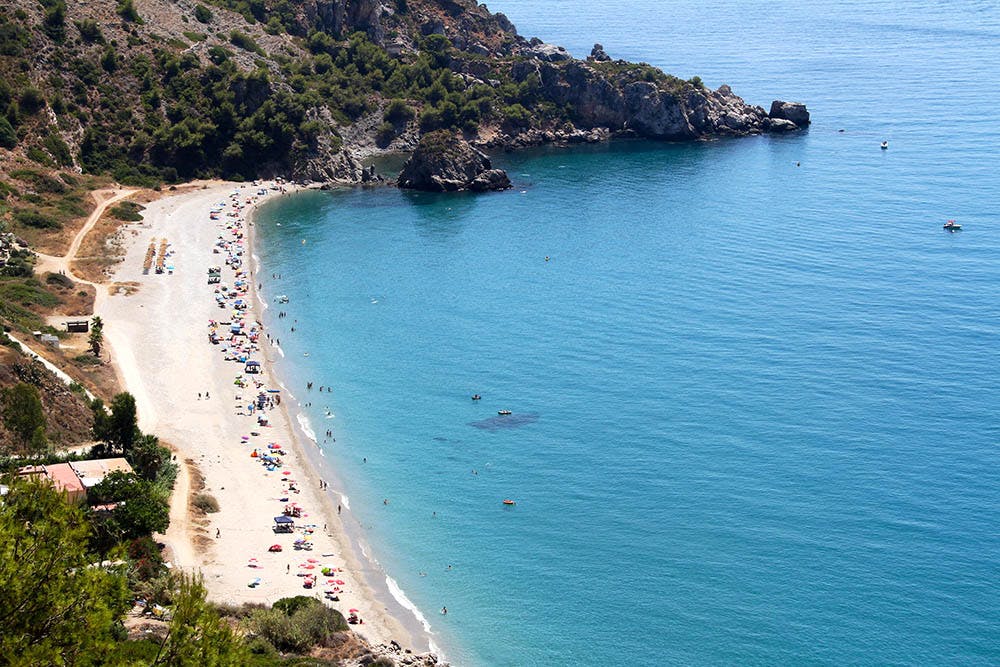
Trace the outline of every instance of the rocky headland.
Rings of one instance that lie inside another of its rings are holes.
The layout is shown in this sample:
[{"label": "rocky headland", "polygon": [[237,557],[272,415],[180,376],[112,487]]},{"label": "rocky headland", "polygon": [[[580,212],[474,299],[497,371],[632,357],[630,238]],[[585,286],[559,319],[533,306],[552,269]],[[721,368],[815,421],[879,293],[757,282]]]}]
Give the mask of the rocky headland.
[{"label": "rocky headland", "polygon": [[0,172],[17,170],[17,157],[89,173],[112,174],[119,182],[149,185],[206,177],[242,179],[280,175],[305,180],[350,183],[380,182],[361,165],[373,155],[414,152],[423,135],[445,129],[477,148],[489,152],[537,145],[600,142],[621,136],[683,142],[802,129],[809,124],[809,113],[802,104],[775,101],[769,110],[746,102],[726,85],[710,90],[697,76],[685,81],[646,64],[613,59],[599,43],[585,60],[575,58],[561,46],[522,37],[507,17],[471,0],[262,0],[258,3],[208,2],[201,6],[158,0],[136,2],[55,0],[55,9],[0,0],[0,27],[10,38],[0,58],[0,71],[9,83],[0,95],[18,103],[0,124]]}]

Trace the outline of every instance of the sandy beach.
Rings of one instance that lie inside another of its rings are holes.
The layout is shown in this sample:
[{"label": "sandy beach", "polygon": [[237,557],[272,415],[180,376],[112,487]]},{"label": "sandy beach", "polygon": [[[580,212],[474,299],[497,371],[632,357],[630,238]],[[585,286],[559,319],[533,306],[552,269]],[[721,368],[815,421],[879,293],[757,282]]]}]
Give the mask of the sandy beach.
[{"label": "sandy beach", "polygon": [[[242,261],[241,271],[252,271],[246,227],[260,188],[248,184],[212,183],[204,189],[164,198],[150,204],[114,280],[139,283],[137,293],[99,298],[98,309],[124,387],[136,397],[141,430],[155,434],[175,448],[181,469],[172,504],[170,529],[162,538],[170,548],[173,566],[203,573],[210,598],[218,603],[273,602],[285,596],[314,595],[346,615],[353,609],[364,622],[353,627],[374,645],[394,641],[424,651],[364,581],[362,565],[352,552],[335,504],[305,458],[303,448],[316,446],[297,433],[289,414],[291,400],[275,405],[278,386],[268,360],[275,352],[261,326],[253,275],[246,280],[247,291],[238,295],[249,307],[238,313],[247,334],[230,340],[230,325],[217,325],[220,344],[209,342],[210,322],[234,322],[233,293],[221,308],[216,301],[221,284],[233,289],[238,275],[226,262],[226,250],[212,252],[221,238]],[[192,486],[200,481],[187,470],[184,461],[191,459],[204,479],[204,491],[217,499],[221,510],[201,518],[191,513],[188,503]],[[273,520],[294,502],[302,510],[293,533],[275,534]],[[168,253],[163,274],[143,270],[144,258],[154,238],[157,255],[164,239]],[[242,362],[225,360],[225,356],[239,356],[238,344],[263,366],[261,375],[247,375]],[[280,452],[280,463],[266,468],[257,454]],[[208,284],[208,267],[221,266],[220,284]],[[265,408],[251,414],[247,406],[263,393]],[[295,540],[309,540],[311,550],[294,549]],[[260,201],[283,195],[269,188]],[[224,205],[217,221],[209,218],[211,210]],[[239,375],[248,383],[243,388],[233,383]],[[304,587],[310,574],[316,579],[313,588]],[[267,426],[257,424],[259,415],[267,417]],[[268,551],[274,544],[281,544],[281,552]]]}]

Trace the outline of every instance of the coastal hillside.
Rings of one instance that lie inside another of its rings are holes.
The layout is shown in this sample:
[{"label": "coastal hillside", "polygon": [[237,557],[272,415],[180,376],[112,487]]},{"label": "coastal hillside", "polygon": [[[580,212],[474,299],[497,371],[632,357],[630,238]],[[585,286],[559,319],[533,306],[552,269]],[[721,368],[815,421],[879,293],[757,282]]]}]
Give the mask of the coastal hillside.
[{"label": "coastal hillside", "polygon": [[686,140],[796,128],[794,120],[745,103],[726,86],[710,91],[697,77],[684,81],[646,65],[613,60],[597,45],[588,60],[575,60],[561,47],[521,37],[508,19],[471,0],[94,0],[41,0],[29,2],[1,0],[0,13],[0,170],[6,177],[0,189],[10,203],[25,189],[9,175],[23,169],[57,169],[109,176],[121,183],[151,186],[202,177],[242,179],[279,174],[305,179],[359,182],[367,177],[359,161],[382,151],[412,151],[422,134],[443,129],[459,133],[476,146],[497,149],[553,142],[600,141],[617,135]]}]

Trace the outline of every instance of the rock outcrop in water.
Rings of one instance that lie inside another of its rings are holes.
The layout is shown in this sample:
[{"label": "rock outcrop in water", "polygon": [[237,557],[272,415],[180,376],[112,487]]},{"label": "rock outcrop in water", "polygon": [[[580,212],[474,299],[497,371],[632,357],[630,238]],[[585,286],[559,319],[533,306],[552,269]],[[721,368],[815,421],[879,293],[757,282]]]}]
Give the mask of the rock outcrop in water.
[{"label": "rock outcrop in water", "polygon": [[441,192],[468,190],[481,192],[509,189],[511,185],[507,175],[502,169],[494,169],[488,157],[455,134],[443,130],[424,135],[414,152],[404,166],[397,180],[398,186],[402,188]]},{"label": "rock outcrop in water", "polygon": [[804,104],[800,103],[774,100],[767,118],[771,121],[767,127],[768,131],[787,131],[806,128],[811,122],[810,115]]}]

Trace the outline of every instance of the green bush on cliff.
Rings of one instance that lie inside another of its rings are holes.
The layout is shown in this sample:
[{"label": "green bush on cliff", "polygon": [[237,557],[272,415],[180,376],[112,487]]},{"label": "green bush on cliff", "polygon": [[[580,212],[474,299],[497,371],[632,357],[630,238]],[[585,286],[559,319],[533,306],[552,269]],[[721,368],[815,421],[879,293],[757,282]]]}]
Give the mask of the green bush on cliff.
[{"label": "green bush on cliff", "polygon": [[384,121],[394,124],[398,124],[407,122],[411,120],[415,117],[415,113],[413,109],[407,105],[405,101],[400,99],[394,99],[387,105],[383,114]]},{"label": "green bush on cliff", "polygon": [[213,19],[213,14],[208,8],[201,4],[195,6],[194,15],[197,21],[207,24]]},{"label": "green bush on cliff", "polygon": [[17,145],[18,139],[15,131],[6,117],[0,115],[0,147],[8,149],[12,149]]},{"label": "green bush on cliff", "polygon": [[117,8],[117,12],[124,20],[132,23],[141,24],[144,22],[135,8],[133,0],[121,0]]}]

